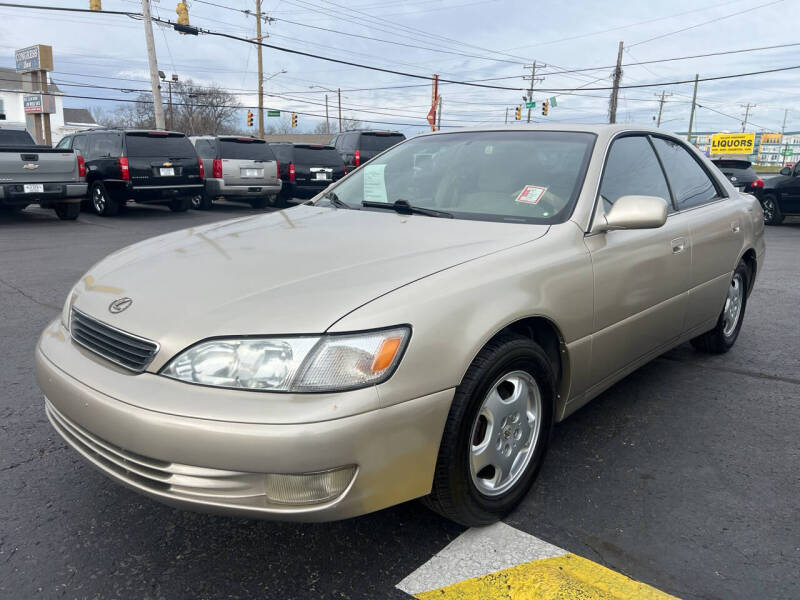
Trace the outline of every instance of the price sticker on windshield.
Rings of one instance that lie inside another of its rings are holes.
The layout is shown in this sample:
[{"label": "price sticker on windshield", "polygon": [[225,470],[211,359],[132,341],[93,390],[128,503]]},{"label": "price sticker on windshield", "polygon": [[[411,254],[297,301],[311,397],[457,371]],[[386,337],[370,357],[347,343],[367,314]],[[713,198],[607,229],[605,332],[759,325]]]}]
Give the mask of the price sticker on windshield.
[{"label": "price sticker on windshield", "polygon": [[516,199],[517,202],[537,205],[547,190],[547,188],[538,186],[526,185],[519,194]]}]

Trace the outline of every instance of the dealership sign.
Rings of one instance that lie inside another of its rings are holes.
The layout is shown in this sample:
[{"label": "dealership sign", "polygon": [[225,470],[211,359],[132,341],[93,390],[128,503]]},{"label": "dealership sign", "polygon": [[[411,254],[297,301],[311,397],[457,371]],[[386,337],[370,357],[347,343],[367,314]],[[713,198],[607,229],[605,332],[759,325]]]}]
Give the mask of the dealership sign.
[{"label": "dealership sign", "polygon": [[755,142],[755,134],[751,133],[731,134],[720,133],[712,135],[711,148],[711,154],[753,154]]},{"label": "dealership sign", "polygon": [[16,72],[21,73],[44,70],[45,71],[53,71],[53,58],[52,47],[47,45],[36,45],[16,50],[15,52]]},{"label": "dealership sign", "polygon": [[25,94],[23,97],[24,112],[27,114],[51,114],[55,113],[55,100],[52,95],[36,94]]}]

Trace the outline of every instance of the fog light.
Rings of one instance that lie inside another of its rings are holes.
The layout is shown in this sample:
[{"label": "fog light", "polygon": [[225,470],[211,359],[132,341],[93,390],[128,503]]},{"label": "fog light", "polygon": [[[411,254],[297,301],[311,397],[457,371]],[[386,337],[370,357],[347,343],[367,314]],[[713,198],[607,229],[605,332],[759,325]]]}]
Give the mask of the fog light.
[{"label": "fog light", "polygon": [[265,479],[265,494],[269,501],[276,504],[298,505],[320,503],[332,500],[341,495],[349,485],[355,474],[356,469],[354,465],[326,471],[312,473],[292,474],[266,474]]}]

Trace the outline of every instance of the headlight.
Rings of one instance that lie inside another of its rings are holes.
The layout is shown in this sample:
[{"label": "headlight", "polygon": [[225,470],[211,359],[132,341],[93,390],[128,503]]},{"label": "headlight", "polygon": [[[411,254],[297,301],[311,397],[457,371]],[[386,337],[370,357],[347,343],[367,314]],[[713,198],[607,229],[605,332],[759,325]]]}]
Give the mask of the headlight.
[{"label": "headlight", "polygon": [[410,331],[408,327],[397,327],[391,329],[361,333],[271,338],[220,339],[203,342],[186,350],[173,359],[160,373],[166,376],[190,383],[240,389],[282,392],[330,392],[347,390],[381,383],[391,375],[398,363],[408,342]]}]

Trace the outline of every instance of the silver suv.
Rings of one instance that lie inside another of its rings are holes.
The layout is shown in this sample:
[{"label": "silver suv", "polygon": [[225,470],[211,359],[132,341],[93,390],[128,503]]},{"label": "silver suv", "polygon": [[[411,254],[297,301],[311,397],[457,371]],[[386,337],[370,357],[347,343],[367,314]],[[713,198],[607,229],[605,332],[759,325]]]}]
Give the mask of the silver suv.
[{"label": "silver suv", "polygon": [[203,193],[192,198],[192,208],[208,210],[215,199],[222,197],[228,200],[247,202],[254,208],[262,208],[274,203],[282,187],[277,160],[269,145],[264,141],[256,138],[239,136],[199,136],[190,138],[204,166],[205,176],[205,188]]}]

